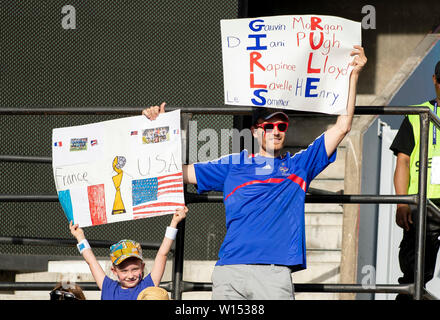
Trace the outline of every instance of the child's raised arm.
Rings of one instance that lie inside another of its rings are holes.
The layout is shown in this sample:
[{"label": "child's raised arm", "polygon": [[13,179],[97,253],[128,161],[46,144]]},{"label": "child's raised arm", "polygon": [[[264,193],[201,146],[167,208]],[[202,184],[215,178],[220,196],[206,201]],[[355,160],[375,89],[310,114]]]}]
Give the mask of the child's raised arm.
[{"label": "child's raised arm", "polygon": [[166,233],[162,243],[158,251],[150,274],[155,286],[159,286],[161,280],[165,269],[167,259],[167,255],[169,252],[175,239],[177,232],[177,226],[179,222],[185,218],[188,210],[186,206],[181,208],[176,209],[169,227],[167,227]]},{"label": "child's raised arm", "polygon": [[78,241],[78,248],[84,259],[88,264],[95,281],[101,291],[104,279],[106,275],[104,271],[99,263],[96,258],[92,250],[85,237],[84,232],[81,228],[79,228],[78,224],[73,225],[71,220],[69,225],[71,233]]}]

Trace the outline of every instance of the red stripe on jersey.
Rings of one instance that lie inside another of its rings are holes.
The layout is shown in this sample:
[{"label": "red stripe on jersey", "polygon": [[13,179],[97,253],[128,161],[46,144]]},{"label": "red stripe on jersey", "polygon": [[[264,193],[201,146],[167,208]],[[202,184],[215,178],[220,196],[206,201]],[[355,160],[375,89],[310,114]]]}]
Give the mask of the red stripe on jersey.
[{"label": "red stripe on jersey", "polygon": [[[261,183],[280,183],[284,181],[286,179],[278,178],[268,178],[270,179],[262,180],[255,180],[247,182],[238,186],[231,192],[226,196],[225,201],[237,190],[243,187],[254,184]],[[298,184],[305,193],[306,191],[306,184],[304,180],[294,174],[292,174],[287,178],[290,180]]]}]

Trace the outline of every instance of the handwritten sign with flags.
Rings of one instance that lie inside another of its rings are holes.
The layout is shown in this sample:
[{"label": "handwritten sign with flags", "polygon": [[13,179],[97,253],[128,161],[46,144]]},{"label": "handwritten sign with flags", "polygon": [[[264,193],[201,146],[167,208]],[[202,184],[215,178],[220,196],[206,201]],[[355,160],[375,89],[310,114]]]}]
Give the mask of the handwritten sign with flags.
[{"label": "handwritten sign with flags", "polygon": [[335,114],[345,114],[348,94],[349,78],[352,68],[348,64],[354,59],[350,55],[354,45],[361,45],[361,23],[332,16],[302,15],[300,16],[278,16],[243,19],[221,20],[224,90],[225,104],[259,106]]},{"label": "handwritten sign with flags", "polygon": [[174,213],[176,208],[184,206],[183,181],[181,155],[180,110],[162,114],[153,122],[143,116],[131,117],[72,127],[53,129],[52,144],[53,168],[55,183],[60,203],[68,220],[85,227]]}]

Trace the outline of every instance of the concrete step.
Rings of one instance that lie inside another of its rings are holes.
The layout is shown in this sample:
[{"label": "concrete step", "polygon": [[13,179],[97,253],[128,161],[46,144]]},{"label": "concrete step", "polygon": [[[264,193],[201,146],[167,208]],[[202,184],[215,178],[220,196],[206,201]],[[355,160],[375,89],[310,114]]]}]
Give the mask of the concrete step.
[{"label": "concrete step", "polygon": [[310,188],[313,188],[322,190],[326,191],[337,192],[341,190],[344,190],[344,180],[338,180],[340,179],[333,180],[323,179],[325,180],[318,179],[314,179],[310,184]]},{"label": "concrete step", "polygon": [[[49,261],[48,272],[22,273],[16,275],[16,282],[65,282],[70,281],[71,283],[80,282],[93,282],[94,280],[88,268],[88,265],[83,261],[74,260],[76,261]],[[332,251],[308,251],[308,269],[294,273],[292,276],[293,281],[298,283],[317,282],[329,282],[334,283],[338,281],[339,277],[339,273],[340,253]],[[183,278],[185,281],[198,282],[211,282],[211,275],[215,265],[216,261],[185,261]],[[0,294],[0,300],[49,300],[49,292],[43,291],[15,291],[15,294]],[[207,300],[211,299],[211,292],[187,292],[182,295],[183,300]],[[91,291],[85,290],[84,293],[87,300],[100,300],[100,291]],[[108,276],[115,279],[110,270],[110,261],[102,259],[98,260]],[[171,281],[172,262],[168,260],[164,276],[163,281]],[[319,296],[315,294],[297,293],[297,299],[312,299]],[[152,260],[146,260],[146,272],[150,271],[153,262]],[[330,294],[326,294],[327,299],[336,298]]]},{"label": "concrete step", "polygon": [[[95,282],[86,263],[82,262],[87,266],[87,272],[73,272],[69,273],[59,272],[44,272],[22,273],[17,273],[15,280],[17,282],[52,282],[57,283],[59,282],[64,283],[71,282],[69,283],[84,282]],[[12,293],[2,294],[0,296],[0,300],[49,300],[49,291],[29,291],[16,291]],[[87,300],[100,300],[101,291],[90,291],[86,290],[84,294]],[[64,261],[65,266],[71,266],[79,261]],[[59,262],[63,264],[63,261]]]},{"label": "concrete step", "polygon": [[327,179],[331,179],[333,180],[338,179],[343,180],[345,176],[345,168],[346,148],[344,147],[339,147],[337,150],[336,160],[331,164],[316,177],[315,179],[322,180]]},{"label": "concrete step", "polygon": [[307,249],[326,249],[339,250],[341,249],[342,235],[342,225],[343,215],[339,213],[307,213],[305,217],[306,245]]},{"label": "concrete step", "polygon": [[310,203],[306,203],[305,206],[305,212],[306,216],[311,213],[337,213],[342,214],[343,212],[343,205],[339,204],[328,204]]},{"label": "concrete step", "polygon": [[[308,251],[307,256],[307,269],[296,272],[292,274],[293,283],[338,283],[340,279],[340,263],[341,255],[339,251]],[[300,292],[295,294],[295,299],[300,300],[339,300],[339,293],[318,293]]]}]

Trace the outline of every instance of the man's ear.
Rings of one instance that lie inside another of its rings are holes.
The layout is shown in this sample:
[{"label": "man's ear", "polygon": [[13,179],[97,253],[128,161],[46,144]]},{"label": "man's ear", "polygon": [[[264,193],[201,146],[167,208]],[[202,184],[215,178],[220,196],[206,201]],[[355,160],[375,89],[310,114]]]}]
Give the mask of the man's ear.
[{"label": "man's ear", "polygon": [[257,129],[253,124],[250,128],[252,134],[254,138],[257,138]]}]

